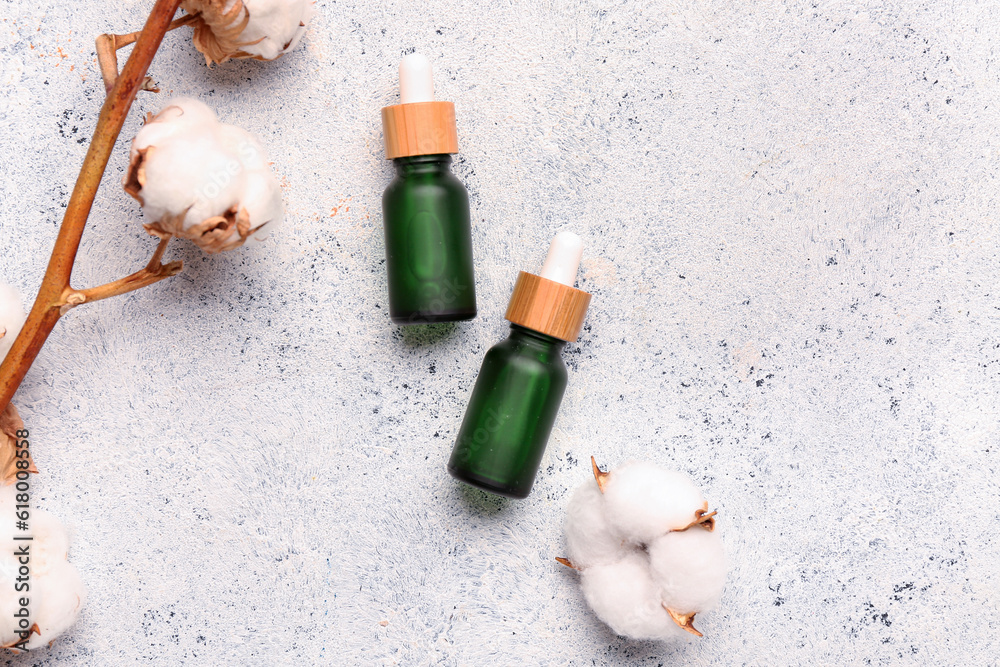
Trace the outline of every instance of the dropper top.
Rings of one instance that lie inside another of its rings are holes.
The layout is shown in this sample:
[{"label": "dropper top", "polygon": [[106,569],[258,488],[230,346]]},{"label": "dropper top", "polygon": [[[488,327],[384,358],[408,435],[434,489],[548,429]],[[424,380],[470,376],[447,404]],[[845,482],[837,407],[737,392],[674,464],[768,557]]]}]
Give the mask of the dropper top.
[{"label": "dropper top", "polygon": [[434,92],[432,66],[428,58],[422,54],[412,53],[401,59],[399,67],[400,103],[405,104],[434,101]]},{"label": "dropper top", "polygon": [[386,159],[425,155],[453,154],[458,152],[458,139],[453,102],[435,100],[432,67],[427,57],[417,53],[411,53],[401,59],[399,67],[400,103],[382,108],[383,135]]},{"label": "dropper top", "polygon": [[546,260],[539,275],[521,271],[516,282],[505,316],[512,323],[564,341],[575,341],[579,335],[592,295],[573,287],[579,267],[583,246],[581,238],[572,232],[561,232],[552,240]]},{"label": "dropper top", "polygon": [[575,283],[583,251],[583,241],[577,234],[566,231],[558,234],[554,237],[550,245],[547,257],[540,273],[541,277],[572,287]]}]

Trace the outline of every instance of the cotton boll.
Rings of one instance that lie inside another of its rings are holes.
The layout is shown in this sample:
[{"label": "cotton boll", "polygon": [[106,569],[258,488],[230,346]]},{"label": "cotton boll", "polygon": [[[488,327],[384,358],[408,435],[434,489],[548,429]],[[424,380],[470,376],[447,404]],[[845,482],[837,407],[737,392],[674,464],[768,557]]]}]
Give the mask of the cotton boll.
[{"label": "cotton boll", "polygon": [[616,563],[591,567],[581,571],[581,586],[588,603],[598,617],[618,634],[635,639],[651,639],[660,640],[679,636],[683,634],[661,604],[658,588],[651,577],[646,555],[640,552],[634,552],[625,556]]},{"label": "cotton boll", "polygon": [[610,527],[604,512],[604,498],[598,486],[592,483],[580,486],[574,493],[568,506],[565,527],[568,557],[574,567],[583,569],[598,565],[608,565],[621,560],[629,551],[619,534]]},{"label": "cotton boll", "polygon": [[5,358],[18,335],[26,319],[26,314],[19,295],[16,290],[6,284],[0,283],[0,363]]},{"label": "cotton boll", "polygon": [[[16,502],[16,497],[17,491],[14,485],[0,485],[0,512],[6,510],[13,511],[13,507]],[[6,531],[0,530],[0,539],[2,539],[11,531]]]},{"label": "cotton boll", "polygon": [[261,225],[253,230],[246,240],[247,245],[267,239],[271,232],[282,221],[283,211],[280,188],[269,173],[252,172],[246,175],[246,189],[247,195],[243,202],[244,208],[248,211],[251,220],[263,221]]},{"label": "cotton boll", "polygon": [[682,614],[704,611],[713,608],[720,599],[725,580],[727,568],[723,545],[718,533],[705,530],[697,527],[681,532],[671,532],[656,539],[649,546],[650,572],[660,590],[661,599],[664,605]]},{"label": "cotton boll", "polygon": [[280,188],[271,170],[262,145],[245,130],[219,122],[212,110],[196,99],[173,99],[157,116],[150,116],[133,141],[129,170],[123,181],[123,188],[141,203],[146,221],[143,225],[150,234],[163,238],[174,236],[190,239],[209,253],[233,249],[248,241],[264,239],[272,228],[281,222],[283,214]]},{"label": "cotton boll", "polygon": [[157,114],[147,113],[143,130],[133,141],[131,148],[131,156],[134,157],[137,150],[145,148],[150,145],[159,145],[178,134],[190,137],[202,132],[209,136],[212,132],[211,128],[217,123],[217,118],[213,110],[206,105],[190,98],[174,98]]},{"label": "cotton boll", "polygon": [[[15,485],[0,487],[0,516],[12,518],[0,523],[0,645],[10,647],[21,642],[19,618],[22,597],[28,601],[27,629],[37,624],[39,632],[31,635],[26,645],[29,649],[49,644],[74,623],[85,600],[85,589],[76,568],[66,560],[68,538],[65,529],[54,516],[43,510],[29,508],[28,531],[17,530],[13,521],[16,504],[20,504]],[[19,557],[14,554],[25,547],[28,551],[29,591],[16,591],[17,578],[21,577]],[[17,540],[13,538],[31,536],[33,540]]]},{"label": "cotton boll", "polygon": [[222,63],[229,59],[250,58],[261,60],[273,60],[296,47],[314,13],[313,0],[183,0],[181,7],[194,17],[194,45],[205,56],[207,64]]},{"label": "cotton boll", "polygon": [[146,184],[141,191],[144,214],[157,222],[178,216],[183,230],[189,230],[209,218],[222,214],[240,202],[244,179],[238,171],[233,177],[226,168],[235,158],[210,136],[200,140],[177,137],[174,141],[150,148],[145,163]]},{"label": "cotton boll", "polygon": [[568,505],[565,527],[569,559],[556,559],[580,573],[584,595],[595,613],[618,633],[637,639],[664,639],[690,634],[702,636],[693,623],[696,614],[715,606],[720,597],[727,570],[722,543],[715,531],[715,516],[697,488],[685,476],[648,463],[631,463],[610,472],[602,472],[592,457],[594,481],[588,481],[574,492]]},{"label": "cotton boll", "polygon": [[608,474],[604,482],[604,494],[609,521],[626,537],[638,543],[646,543],[669,531],[684,528],[692,522],[695,511],[704,507],[705,501],[701,493],[686,476],[678,472],[666,470],[654,464],[642,462],[628,463]]}]

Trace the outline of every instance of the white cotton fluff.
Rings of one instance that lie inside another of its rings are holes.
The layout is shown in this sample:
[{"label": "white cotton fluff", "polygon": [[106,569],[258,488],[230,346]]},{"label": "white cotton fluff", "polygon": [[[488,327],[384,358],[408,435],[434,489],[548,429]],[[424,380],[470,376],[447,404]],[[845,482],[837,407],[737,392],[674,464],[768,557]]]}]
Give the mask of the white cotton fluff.
[{"label": "white cotton fluff", "polygon": [[714,607],[721,597],[727,569],[725,553],[719,534],[695,527],[686,531],[669,533],[655,539],[648,547],[651,574],[660,588],[660,596],[666,606],[682,614],[707,610]]},{"label": "white cotton fluff", "polygon": [[258,56],[265,60],[272,60],[296,47],[306,30],[306,26],[314,13],[313,0],[243,0],[250,18],[240,37],[240,41],[251,43],[241,49],[247,53]]},{"label": "white cotton fluff", "polygon": [[597,484],[591,483],[578,487],[574,493],[569,504],[565,521],[565,531],[567,542],[567,554],[574,567],[581,569],[597,566],[612,564],[622,559],[631,550],[620,535],[609,523],[604,512],[605,504],[603,496]]},{"label": "white cotton fluff", "polygon": [[234,126],[220,123],[210,108],[195,99],[181,98],[169,101],[161,112],[148,120],[132,142],[129,171],[123,180],[123,187],[142,204],[147,232],[161,238],[172,236],[190,239],[209,253],[223,251],[264,239],[282,220],[283,210],[280,188],[270,169],[264,149],[251,134]]},{"label": "white cotton fluff", "polygon": [[19,295],[15,289],[0,282],[0,363],[5,358],[19,333],[26,319],[26,315]]},{"label": "white cotton fluff", "polygon": [[705,500],[701,493],[685,475],[645,462],[631,462],[618,468],[605,480],[604,491],[607,513],[610,521],[624,537],[638,543],[646,543],[667,532],[685,527],[692,521],[695,510],[703,508]]},{"label": "white cotton fluff", "polygon": [[[21,608],[21,598],[28,598],[28,627],[38,624],[38,633],[32,633],[25,647],[31,649],[47,645],[59,636],[74,623],[85,600],[85,589],[76,568],[66,560],[68,537],[64,528],[54,516],[44,510],[29,508],[28,531],[16,530],[14,520],[18,502],[15,485],[0,488],[0,517],[7,517],[0,525],[0,645],[9,647],[21,641],[18,613]],[[21,564],[15,552],[25,545],[29,545],[29,591],[16,591],[15,586],[26,582],[19,582]],[[13,537],[33,536],[31,541],[17,540]]]},{"label": "white cotton fluff", "polygon": [[39,585],[42,601],[38,614],[33,619],[39,627],[39,634],[33,634],[26,647],[30,650],[48,645],[74,624],[85,601],[85,589],[77,568],[67,561],[63,561],[59,566],[50,571],[48,575],[40,578]]},{"label": "white cotton fluff", "polygon": [[649,463],[629,463],[607,474],[595,470],[596,480],[588,480],[571,495],[565,522],[568,561],[562,561],[579,571],[584,596],[596,615],[618,634],[635,639],[666,639],[699,635],[692,622],[695,614],[712,609],[720,599],[727,569],[723,545],[710,514],[705,516],[707,505],[701,493],[686,476]]},{"label": "white cotton fluff", "polygon": [[581,586],[586,600],[597,616],[619,635],[642,640],[660,640],[679,637],[685,634],[674,622],[662,606],[657,585],[651,576],[647,556],[641,552],[631,552],[615,563],[590,567],[581,571]]}]

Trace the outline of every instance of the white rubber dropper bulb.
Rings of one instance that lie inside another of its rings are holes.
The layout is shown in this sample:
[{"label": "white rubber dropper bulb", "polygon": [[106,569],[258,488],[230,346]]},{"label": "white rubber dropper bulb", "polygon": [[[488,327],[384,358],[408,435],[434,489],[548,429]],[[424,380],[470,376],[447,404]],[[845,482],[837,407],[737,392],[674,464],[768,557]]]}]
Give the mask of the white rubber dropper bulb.
[{"label": "white rubber dropper bulb", "polygon": [[434,101],[433,75],[430,61],[422,54],[413,53],[404,57],[401,61],[399,67],[400,95],[400,103],[404,104]]},{"label": "white rubber dropper bulb", "polygon": [[560,232],[552,240],[547,257],[540,273],[541,277],[572,287],[574,285],[582,256],[583,242],[579,236],[571,232]]}]

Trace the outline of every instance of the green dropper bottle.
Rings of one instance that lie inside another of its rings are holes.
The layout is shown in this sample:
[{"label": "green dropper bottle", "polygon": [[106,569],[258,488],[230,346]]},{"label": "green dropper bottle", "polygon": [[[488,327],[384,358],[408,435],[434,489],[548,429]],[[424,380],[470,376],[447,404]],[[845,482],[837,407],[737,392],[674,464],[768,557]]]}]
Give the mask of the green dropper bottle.
[{"label": "green dropper bottle", "polygon": [[411,53],[400,62],[400,104],[382,108],[386,158],[393,160],[397,174],[383,194],[384,227],[387,264],[390,319],[397,324],[421,324],[473,319],[477,313],[473,267],[469,199],[465,187],[450,171],[451,155],[458,151],[454,106],[451,102],[434,101],[432,71],[427,57]]},{"label": "green dropper bottle", "polygon": [[448,465],[449,474],[461,481],[493,493],[513,498],[525,498],[530,492],[567,383],[567,371],[560,354],[566,342],[577,340],[592,295],[573,288],[582,252],[582,240],[574,233],[564,232],[555,237],[540,275],[520,272],[505,318],[511,322],[511,335],[486,353]]}]

